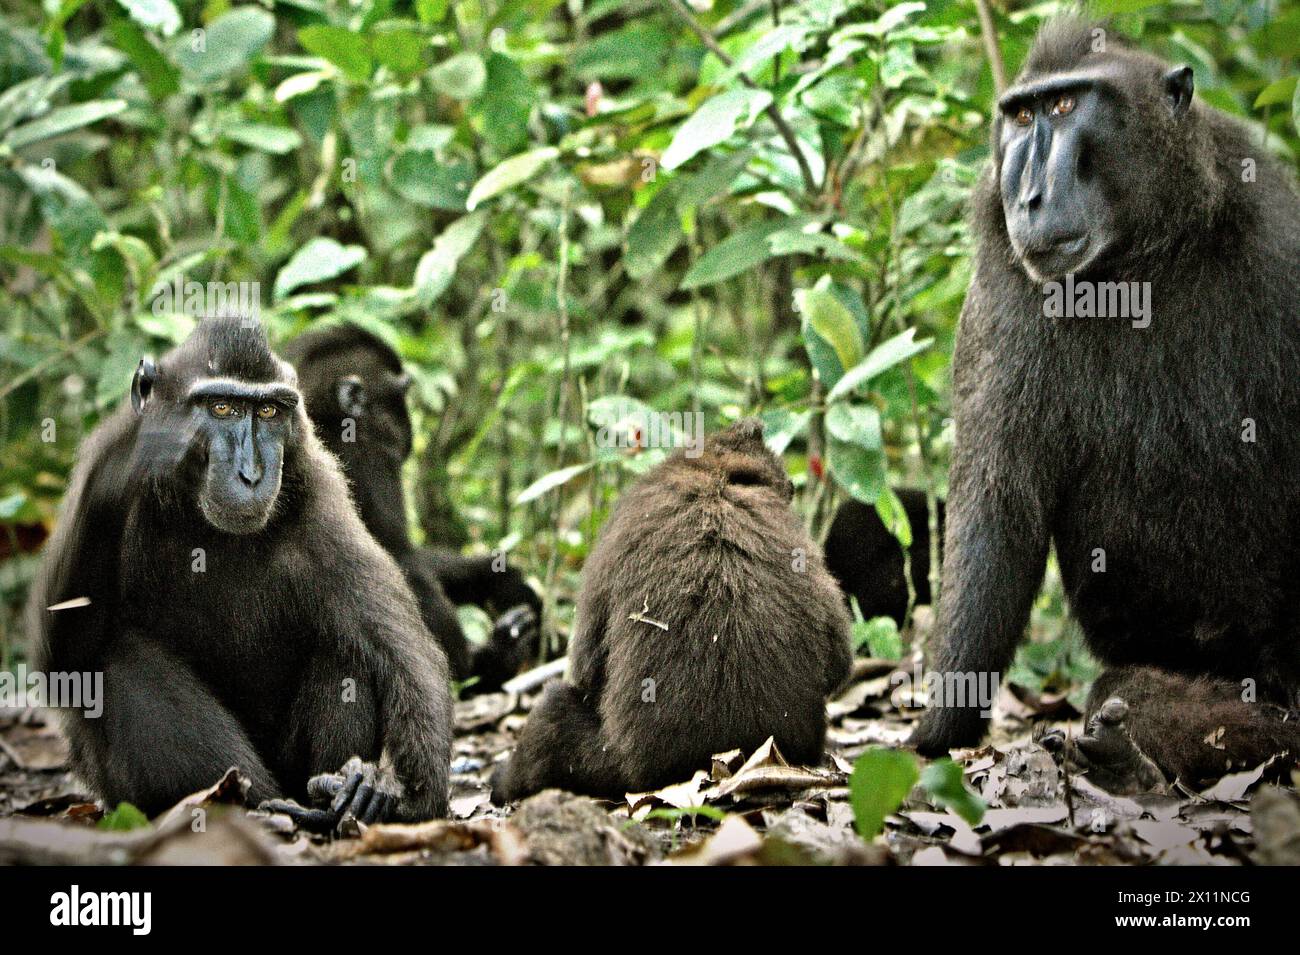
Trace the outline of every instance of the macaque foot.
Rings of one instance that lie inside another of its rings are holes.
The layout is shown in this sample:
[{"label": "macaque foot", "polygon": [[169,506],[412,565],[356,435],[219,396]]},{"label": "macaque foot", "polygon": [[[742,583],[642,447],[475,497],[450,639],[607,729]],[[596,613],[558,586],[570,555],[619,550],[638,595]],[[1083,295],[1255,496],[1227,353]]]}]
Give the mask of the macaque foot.
[{"label": "macaque foot", "polygon": [[311,778],[307,785],[308,799],[317,806],[303,806],[293,800],[279,799],[264,802],[258,807],[266,811],[287,814],[302,829],[317,833],[327,833],[340,830],[349,818],[366,825],[393,819],[400,797],[399,787],[390,774],[357,757],[351,757],[337,773],[322,774]]},{"label": "macaque foot", "polygon": [[1059,729],[1050,730],[1039,739],[1040,743],[1051,752],[1062,754],[1073,770],[1086,773],[1089,780],[1108,792],[1117,795],[1130,795],[1167,789],[1167,781],[1157,765],[1136,745],[1125,726],[1129,713],[1129,705],[1119,697],[1110,697],[1090,718],[1084,735],[1071,740]]}]

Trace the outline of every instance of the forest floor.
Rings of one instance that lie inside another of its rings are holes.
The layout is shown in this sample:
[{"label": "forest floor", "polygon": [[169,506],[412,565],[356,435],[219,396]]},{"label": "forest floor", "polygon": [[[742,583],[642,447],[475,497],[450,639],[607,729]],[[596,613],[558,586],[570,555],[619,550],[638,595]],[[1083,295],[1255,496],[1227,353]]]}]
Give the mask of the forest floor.
[{"label": "forest floor", "polygon": [[195,794],[147,827],[113,832],[99,807],[67,769],[67,745],[38,712],[0,709],[0,863],[507,864],[1070,864],[1300,864],[1300,800],[1292,790],[1268,784],[1262,767],[1228,776],[1199,794],[1175,785],[1167,792],[1123,797],[1106,794],[1083,775],[1068,772],[1032,738],[1032,725],[1045,720],[1078,736],[1081,716],[1064,698],[1039,696],[1013,684],[1001,691],[988,745],[955,753],[967,784],[988,806],[974,827],[917,788],[887,820],[883,836],[866,842],[856,834],[847,781],[855,759],[870,746],[897,746],[907,737],[920,705],[891,679],[895,663],[859,659],[849,688],[831,702],[826,761],[819,767],[790,766],[773,746],[717,755],[709,771],[664,789],[611,804],[549,791],[504,811],[490,805],[487,781],[494,762],[510,748],[536,695],[486,694],[457,704],[450,818],[417,825],[378,825],[344,838],[325,839],[295,832],[288,818],[239,810],[239,780],[233,772],[209,791]]}]

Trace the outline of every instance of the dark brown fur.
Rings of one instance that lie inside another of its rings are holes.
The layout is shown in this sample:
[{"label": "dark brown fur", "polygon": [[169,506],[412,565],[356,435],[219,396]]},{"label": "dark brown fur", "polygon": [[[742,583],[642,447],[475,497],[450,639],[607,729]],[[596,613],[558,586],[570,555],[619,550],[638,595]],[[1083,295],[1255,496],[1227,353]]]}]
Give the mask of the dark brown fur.
[{"label": "dark brown fur", "polygon": [[[624,493],[585,566],[568,680],[552,684],[534,709],[509,762],[494,776],[493,799],[504,803],[550,786],[607,797],[687,779],[716,753],[738,747],[749,752],[771,735],[789,759],[816,764],[823,756],[826,696],[847,678],[850,663],[849,624],[840,593],[798,517],[790,510],[791,486],[780,461],[763,445],[761,424],[748,420],[708,440],[697,459],[678,452]],[[653,681],[654,702],[646,700],[648,681]]]},{"label": "dark brown fur", "polygon": [[1300,714],[1267,702],[1254,701],[1240,683],[1209,677],[1191,677],[1150,667],[1118,667],[1107,670],[1095,681],[1088,698],[1088,713],[1095,713],[1108,698],[1119,697],[1130,706],[1126,729],[1137,747],[1172,779],[1178,779],[1188,786],[1199,787],[1227,774],[1256,768],[1274,756],[1280,756],[1279,769],[1300,757]]}]

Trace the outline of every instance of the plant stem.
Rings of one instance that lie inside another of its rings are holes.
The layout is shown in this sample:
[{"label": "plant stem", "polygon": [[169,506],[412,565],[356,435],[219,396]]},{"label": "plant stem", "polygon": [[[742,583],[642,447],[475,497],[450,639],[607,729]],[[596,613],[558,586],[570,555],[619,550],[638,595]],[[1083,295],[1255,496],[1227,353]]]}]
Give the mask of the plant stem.
[{"label": "plant stem", "polygon": [[[817,185],[809,165],[792,130],[773,101],[763,110],[776,128],[799,167],[807,195],[811,197],[817,193]],[[661,4],[682,21],[726,67],[734,66],[734,59],[723,50],[711,33],[696,20],[680,0],[660,0]],[[742,84],[751,89],[763,89],[743,71],[738,71],[737,77]]]}]

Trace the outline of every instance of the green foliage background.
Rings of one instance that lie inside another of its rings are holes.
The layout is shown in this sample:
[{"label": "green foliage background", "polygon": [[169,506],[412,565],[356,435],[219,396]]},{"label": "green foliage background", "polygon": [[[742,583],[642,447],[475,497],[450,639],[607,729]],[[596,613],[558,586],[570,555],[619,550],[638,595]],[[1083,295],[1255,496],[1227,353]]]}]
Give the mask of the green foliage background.
[{"label": "green foliage background", "polygon": [[[926,485],[943,494],[948,452],[948,368],[955,322],[971,271],[964,203],[985,156],[993,85],[974,0],[882,4],[868,0],[352,0],[45,0],[11,0],[0,15],[0,629],[0,666],[22,656],[19,609],[34,568],[34,550],[55,516],[77,443],[124,393],[137,360],[186,337],[194,318],[156,304],[155,285],[175,280],[258,283],[263,317],[276,342],[314,323],[354,320],[399,349],[416,378],[417,454],[408,471],[417,534],[472,548],[503,544],[547,589],[557,632],[568,629],[577,569],[620,486],[658,459],[659,451],[598,447],[595,432],[617,409],[702,410],[711,428],[760,412],[800,491],[797,505],[819,531],[837,501],[850,493],[891,513],[887,482]],[[1108,0],[1092,8],[1160,55],[1195,66],[1198,96],[1252,123],[1264,148],[1298,156],[1300,7],[1271,0],[1156,3]],[[1013,76],[1039,23],[1062,5],[991,2],[997,40]],[[1022,665],[1048,676],[1069,652],[1067,639],[1025,653]],[[1049,638],[1060,634],[1060,597],[1046,594],[1034,625]],[[683,10],[717,41],[712,52],[679,13]]]}]

